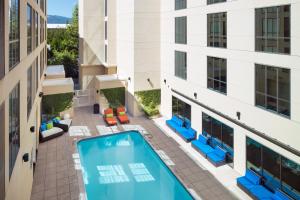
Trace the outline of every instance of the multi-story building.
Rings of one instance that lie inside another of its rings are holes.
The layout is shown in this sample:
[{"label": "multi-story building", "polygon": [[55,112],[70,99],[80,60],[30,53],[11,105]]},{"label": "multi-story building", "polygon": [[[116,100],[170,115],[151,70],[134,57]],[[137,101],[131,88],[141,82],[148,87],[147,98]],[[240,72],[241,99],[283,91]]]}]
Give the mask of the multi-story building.
[{"label": "multi-story building", "polygon": [[82,89],[94,88],[95,90],[99,90],[101,86],[101,78],[96,75],[116,74],[118,78],[126,88],[126,105],[130,113],[138,116],[139,112],[134,96],[137,91],[151,90],[160,88],[160,0],[125,0],[121,1],[113,0],[103,0],[99,1],[95,0],[87,1],[81,0],[79,3],[79,22],[80,44],[80,80]]},{"label": "multi-story building", "polygon": [[161,4],[161,80],[162,99],[161,113],[168,118],[175,114],[190,119],[193,127],[197,129],[198,134],[204,134],[212,137],[212,146],[219,145],[228,150],[232,168],[243,175],[247,168],[251,168],[266,178],[266,185],[273,190],[278,187],[292,196],[298,199],[300,195],[300,118],[299,110],[300,106],[300,95],[299,91],[300,79],[300,38],[299,19],[300,1],[280,0],[261,1],[257,0],[209,0],[205,1],[187,0],[163,0]]},{"label": "multi-story building", "polygon": [[41,99],[39,94],[42,90],[41,83],[43,79],[43,74],[46,63],[47,54],[46,45],[46,22],[47,24],[46,4],[46,0],[1,0],[0,5],[0,110],[0,199],[14,200],[21,199],[30,199],[31,189],[33,178],[33,167],[36,159],[35,155],[38,144],[38,129],[40,121],[40,105]]}]

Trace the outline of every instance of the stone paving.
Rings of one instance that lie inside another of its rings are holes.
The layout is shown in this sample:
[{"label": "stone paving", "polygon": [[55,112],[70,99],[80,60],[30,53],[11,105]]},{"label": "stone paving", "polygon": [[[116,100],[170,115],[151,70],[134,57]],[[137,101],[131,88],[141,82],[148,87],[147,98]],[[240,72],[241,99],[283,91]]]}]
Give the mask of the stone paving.
[{"label": "stone paving", "polygon": [[[70,137],[68,133],[62,136],[39,145],[37,160],[37,164],[35,169],[31,200],[81,200],[83,195],[84,187],[81,178],[81,171],[76,168],[76,155],[74,158],[74,153],[76,153],[76,141],[82,137],[78,136],[74,137]],[[146,138],[155,150],[163,150],[175,165],[169,166],[174,173],[182,182],[187,188],[193,190],[202,200],[231,200],[237,198],[232,194],[206,170],[204,170],[200,167],[179,147],[178,143],[163,133],[160,129],[156,127],[152,121],[144,117],[131,118],[131,124],[140,125],[152,136]],[[105,124],[101,116],[92,114],[92,107],[84,107],[82,108],[76,108],[74,112],[74,117],[72,126],[87,126],[93,136],[99,135],[96,126]],[[118,129],[122,130],[121,125]]]}]

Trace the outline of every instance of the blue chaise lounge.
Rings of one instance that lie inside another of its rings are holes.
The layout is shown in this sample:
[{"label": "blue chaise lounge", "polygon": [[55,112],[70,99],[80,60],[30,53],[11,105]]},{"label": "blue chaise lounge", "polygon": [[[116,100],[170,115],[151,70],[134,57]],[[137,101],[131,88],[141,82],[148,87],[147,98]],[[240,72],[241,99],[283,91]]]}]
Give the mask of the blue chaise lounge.
[{"label": "blue chaise lounge", "polygon": [[187,142],[189,142],[195,139],[196,137],[196,130],[194,130],[191,126],[191,124],[188,119],[184,120],[180,119],[178,116],[174,115],[171,119],[166,121],[166,124],[172,129],[182,138]]},{"label": "blue chaise lounge", "polygon": [[214,151],[214,147],[213,149],[209,144],[208,146],[208,138],[201,134],[200,136],[199,134],[198,140],[195,140],[191,142],[193,148],[196,150],[206,158],[207,158],[207,154],[212,153]]},{"label": "blue chaise lounge", "polygon": [[237,184],[239,188],[240,188],[250,196],[254,199],[261,200],[291,200],[291,198],[283,192],[282,191],[278,189],[273,193],[269,190],[263,185],[262,184],[262,178],[258,174],[253,171],[247,168],[245,176],[237,178]]},{"label": "blue chaise lounge", "polygon": [[221,166],[222,165],[226,164],[226,161],[227,151],[224,150],[218,146],[214,149],[214,151],[212,152],[207,154],[207,158],[211,163],[217,167]]}]

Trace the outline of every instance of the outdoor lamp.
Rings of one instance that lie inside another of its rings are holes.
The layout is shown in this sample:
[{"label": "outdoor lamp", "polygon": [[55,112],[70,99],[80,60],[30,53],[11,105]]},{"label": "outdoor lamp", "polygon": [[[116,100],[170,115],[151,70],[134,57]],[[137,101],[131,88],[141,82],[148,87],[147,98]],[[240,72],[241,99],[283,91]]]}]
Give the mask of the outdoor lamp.
[{"label": "outdoor lamp", "polygon": [[164,79],[164,83],[166,84],[166,79]]},{"label": "outdoor lamp", "polygon": [[236,114],[238,118],[239,121],[241,117],[241,113],[238,111]]},{"label": "outdoor lamp", "polygon": [[28,162],[29,160],[29,154],[27,153],[25,153],[22,158],[23,160],[23,162]]},{"label": "outdoor lamp", "polygon": [[31,125],[30,130],[33,134],[35,132],[35,128],[36,127],[32,126]]},{"label": "outdoor lamp", "polygon": [[39,97],[41,97],[45,94],[42,92],[41,92],[39,93]]},{"label": "outdoor lamp", "polygon": [[197,98],[197,93],[195,91],[194,96],[196,100]]}]

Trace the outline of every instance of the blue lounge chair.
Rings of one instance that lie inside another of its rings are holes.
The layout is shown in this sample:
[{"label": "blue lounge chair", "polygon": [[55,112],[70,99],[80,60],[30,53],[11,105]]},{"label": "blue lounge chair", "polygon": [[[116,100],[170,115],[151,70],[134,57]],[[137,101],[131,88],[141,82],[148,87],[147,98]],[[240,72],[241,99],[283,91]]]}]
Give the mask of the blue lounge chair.
[{"label": "blue lounge chair", "polygon": [[272,199],[273,195],[273,193],[265,187],[262,185],[257,185],[259,186],[254,186],[254,187],[250,189],[250,195],[255,199],[259,200],[263,200]]},{"label": "blue lounge chair", "polygon": [[227,152],[219,147],[218,145],[213,152],[207,154],[207,158],[211,163],[217,167],[218,167],[225,164],[226,162],[226,156]]},{"label": "blue lounge chair", "polygon": [[201,134],[200,136],[199,134],[198,140],[195,140],[191,142],[193,148],[196,150],[206,158],[208,153],[212,153],[214,151],[214,147],[213,149],[209,144],[208,146],[208,138]]},{"label": "blue lounge chair", "polygon": [[292,198],[287,195],[287,194],[282,191],[278,189],[277,189],[273,195],[271,199],[272,200],[292,200]]},{"label": "blue lounge chair", "polygon": [[196,136],[196,132],[197,134],[196,130],[195,130],[192,128],[191,127],[187,129],[188,128],[183,127],[185,128],[181,128],[177,130],[178,135],[183,138],[186,142],[192,142],[190,141],[195,140]]},{"label": "blue lounge chair", "polygon": [[183,127],[184,121],[179,118],[178,116],[174,115],[173,116],[170,120],[165,121],[167,122],[165,123],[172,129],[176,132],[178,130]]}]

